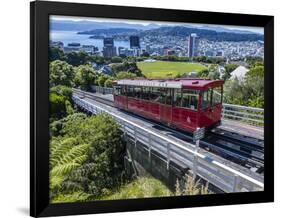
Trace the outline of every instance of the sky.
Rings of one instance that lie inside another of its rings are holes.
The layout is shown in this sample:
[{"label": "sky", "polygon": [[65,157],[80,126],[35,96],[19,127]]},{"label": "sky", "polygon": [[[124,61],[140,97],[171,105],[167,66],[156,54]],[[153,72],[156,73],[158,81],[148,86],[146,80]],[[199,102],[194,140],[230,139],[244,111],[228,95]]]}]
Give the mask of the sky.
[{"label": "sky", "polygon": [[264,34],[264,29],[260,27],[254,27],[240,26],[220,25],[204,24],[186,23],[166,22],[158,21],[154,21],[134,20],[121,19],[105,18],[96,18],[82,17],[62,16],[53,15],[49,18],[51,18],[51,20],[80,21],[84,21],[105,22],[120,22],[132,24],[140,24],[145,26],[150,24],[167,25],[175,26],[182,25],[188,25],[196,27],[201,27],[205,26],[210,27],[221,27],[226,28],[230,30],[237,30],[250,31],[254,33],[263,34]]}]

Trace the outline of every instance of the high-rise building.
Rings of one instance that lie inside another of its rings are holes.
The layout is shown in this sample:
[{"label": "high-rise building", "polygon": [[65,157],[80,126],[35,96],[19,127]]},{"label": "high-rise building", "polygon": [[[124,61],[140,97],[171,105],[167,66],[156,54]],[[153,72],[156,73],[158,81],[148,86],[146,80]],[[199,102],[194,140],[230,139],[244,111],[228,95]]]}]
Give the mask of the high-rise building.
[{"label": "high-rise building", "polygon": [[130,48],[133,49],[140,49],[140,41],[139,36],[130,36]]},{"label": "high-rise building", "polygon": [[116,47],[114,46],[114,42],[113,38],[112,38],[106,37],[108,38],[104,38],[103,43],[104,43],[103,52],[104,57],[112,57],[117,55],[116,52]]},{"label": "high-rise building", "polygon": [[111,47],[109,46],[113,47],[114,45],[114,39],[109,37],[106,37],[106,39],[105,37],[103,41],[104,47]]},{"label": "high-rise building", "polygon": [[199,39],[200,38],[196,35],[198,34],[193,33],[189,36],[188,45],[188,55],[189,57],[193,57],[198,56]]}]

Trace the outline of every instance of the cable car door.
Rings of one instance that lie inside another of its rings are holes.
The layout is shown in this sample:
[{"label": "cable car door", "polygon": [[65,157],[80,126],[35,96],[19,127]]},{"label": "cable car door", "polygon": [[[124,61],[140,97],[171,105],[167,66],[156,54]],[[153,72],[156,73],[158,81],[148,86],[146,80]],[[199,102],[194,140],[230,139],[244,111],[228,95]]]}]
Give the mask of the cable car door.
[{"label": "cable car door", "polygon": [[172,89],[163,88],[163,90],[161,90],[160,103],[159,105],[160,109],[160,120],[163,122],[170,124],[172,121]]}]

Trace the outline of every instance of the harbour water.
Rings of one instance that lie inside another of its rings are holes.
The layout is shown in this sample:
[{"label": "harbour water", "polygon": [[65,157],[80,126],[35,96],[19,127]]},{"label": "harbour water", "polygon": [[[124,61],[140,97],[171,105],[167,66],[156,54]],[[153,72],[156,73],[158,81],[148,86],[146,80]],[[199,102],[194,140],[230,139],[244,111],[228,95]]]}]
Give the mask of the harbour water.
[{"label": "harbour water", "polygon": [[[68,43],[74,43],[72,42],[79,43],[82,45],[93,45],[99,48],[100,52],[102,50],[103,46],[103,40],[101,39],[92,39],[91,40],[90,35],[77,34],[77,31],[50,31],[50,40],[55,41],[60,41],[64,43],[64,46],[67,46]],[[129,45],[129,41],[120,41],[114,40],[114,44],[118,49],[118,47],[122,47],[129,48],[130,44]]]}]

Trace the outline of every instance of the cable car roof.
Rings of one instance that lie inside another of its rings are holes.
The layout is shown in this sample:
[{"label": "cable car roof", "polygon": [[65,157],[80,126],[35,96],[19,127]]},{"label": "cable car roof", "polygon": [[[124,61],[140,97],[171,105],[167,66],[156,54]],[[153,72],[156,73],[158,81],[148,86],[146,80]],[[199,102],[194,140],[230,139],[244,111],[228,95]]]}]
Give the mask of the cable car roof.
[{"label": "cable car roof", "polygon": [[180,88],[199,89],[205,89],[215,87],[223,84],[225,82],[222,80],[215,80],[195,79],[177,79],[171,80],[141,79],[125,79],[121,80],[118,80],[114,82],[118,85],[138,86],[151,87],[174,88]]}]

